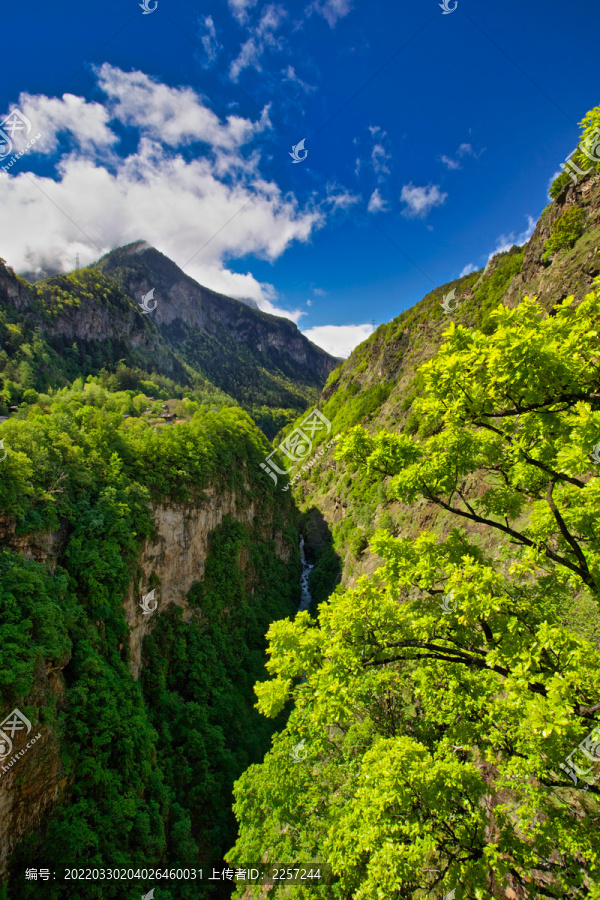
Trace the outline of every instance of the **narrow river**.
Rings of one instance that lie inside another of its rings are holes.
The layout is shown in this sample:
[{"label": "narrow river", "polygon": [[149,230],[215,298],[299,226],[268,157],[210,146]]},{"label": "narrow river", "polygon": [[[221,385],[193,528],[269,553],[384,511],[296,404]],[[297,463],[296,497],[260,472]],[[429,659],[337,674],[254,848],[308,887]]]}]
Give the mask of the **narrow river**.
[{"label": "narrow river", "polygon": [[307,563],[304,546],[304,536],[301,536],[299,545],[302,567],[302,571],[300,583],[301,585],[301,601],[299,607],[299,611],[308,610],[311,602],[311,596],[309,586],[309,577],[314,565]]}]

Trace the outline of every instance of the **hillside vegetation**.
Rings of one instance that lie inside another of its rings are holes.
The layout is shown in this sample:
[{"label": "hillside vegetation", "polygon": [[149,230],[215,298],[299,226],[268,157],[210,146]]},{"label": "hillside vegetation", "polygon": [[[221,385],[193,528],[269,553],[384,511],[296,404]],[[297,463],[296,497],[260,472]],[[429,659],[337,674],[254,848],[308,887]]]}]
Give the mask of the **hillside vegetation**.
[{"label": "hillside vegetation", "polygon": [[[600,787],[600,609],[600,373],[598,356],[600,317],[600,192],[594,171],[577,186],[560,180],[529,244],[494,257],[485,269],[444,286],[371,336],[330,377],[318,407],[331,421],[338,445],[310,468],[293,491],[304,513],[304,529],[316,561],[312,582],[319,608],[269,628],[269,679],[257,684],[258,706],[266,717],[278,716],[291,699],[294,711],[262,764],[251,767],[236,784],[236,809],[241,835],[228,857],[233,865],[260,852],[275,862],[314,858],[333,865],[334,878],[319,894],[328,898],[553,898],[600,897]],[[272,896],[310,897],[309,888],[275,886]],[[446,315],[440,302],[454,290],[458,301]],[[600,107],[583,120],[584,132],[600,119]],[[292,750],[301,743],[307,758],[299,765]]]},{"label": "hillside vegetation", "polygon": [[[91,382],[38,398],[0,426],[5,452],[0,479],[0,645],[0,688],[3,710],[19,708],[45,737],[46,766],[52,765],[48,741],[58,741],[62,767],[62,795],[40,828],[32,828],[13,856],[7,898],[39,897],[39,885],[23,881],[24,866],[120,866],[125,867],[216,865],[236,834],[230,798],[233,780],[266,751],[273,727],[252,708],[252,685],[263,669],[265,633],[270,622],[292,611],[297,600],[295,536],[289,501],[275,503],[259,474],[267,443],[247,414],[238,408],[198,408],[187,423],[156,429],[141,417],[123,418],[121,409],[137,402],[127,392],[113,393]],[[131,581],[139,578],[137,562],[142,541],[152,535],[155,503],[202,504],[205,491],[217,483],[222,492],[234,492],[242,505],[257,507],[257,516],[248,526],[227,516],[212,534],[204,578],[189,591],[188,605],[201,614],[184,617],[182,608],[171,605],[161,612],[144,644],[142,678],[136,682],[129,666],[129,630],[122,601]],[[55,534],[60,541],[57,565],[25,557],[12,546],[38,534]],[[77,897],[140,898],[138,885],[79,884]],[[288,564],[274,552],[272,530],[287,535]],[[48,886],[47,897],[70,896],[69,884]],[[194,898],[198,891],[189,883],[176,896]],[[36,787],[25,779],[24,790],[30,793]]]},{"label": "hillside vegetation", "polygon": [[[113,251],[89,268],[27,284],[0,260],[0,415],[7,415],[11,407],[32,400],[37,392],[49,393],[80,378],[97,377],[105,388],[114,391],[131,390],[163,399],[190,399],[196,402],[215,401],[243,405],[270,437],[315,399],[336,361],[324,351],[309,342],[291,321],[272,316],[196,284],[172,262],[152,248],[138,243]],[[151,312],[142,311],[140,298],[152,290]]]},{"label": "hillside vegetation", "polygon": [[[90,268],[29,285],[3,265],[0,272],[0,428],[0,690],[2,715],[17,707],[43,738],[0,778],[0,869],[8,860],[0,900],[72,897],[71,883],[24,880],[25,867],[188,868],[324,862],[333,870],[327,884],[202,884],[202,896],[347,900],[538,900],[600,900],[600,382],[600,187],[597,163],[576,185],[560,175],[530,241],[493,257],[485,268],[444,285],[376,331],[342,366],[305,339],[293,325],[199,286],[161,253],[140,242],[118,249]],[[332,425],[321,430],[293,488],[273,482],[260,464],[314,402]],[[79,881],[76,897],[139,900],[141,881]],[[299,613],[299,529],[312,562],[312,609]],[[200,886],[185,880],[156,883],[156,900],[193,900]],[[179,596],[155,573],[167,571],[175,583],[199,533],[204,542]],[[137,598],[151,589],[162,598],[150,621],[137,609]],[[600,107],[582,121],[584,137],[600,125]],[[157,306],[144,315],[139,301],[153,290]]]}]

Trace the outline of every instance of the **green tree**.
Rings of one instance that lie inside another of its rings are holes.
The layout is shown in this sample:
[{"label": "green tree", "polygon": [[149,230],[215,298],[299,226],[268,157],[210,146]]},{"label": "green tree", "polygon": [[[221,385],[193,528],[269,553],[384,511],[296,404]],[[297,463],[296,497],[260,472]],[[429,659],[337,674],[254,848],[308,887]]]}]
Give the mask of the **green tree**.
[{"label": "green tree", "polygon": [[[351,590],[337,589],[314,621],[307,613],[269,628],[271,679],[257,686],[260,710],[272,717],[292,698],[295,705],[286,728],[261,766],[251,767],[237,783],[235,811],[240,821],[240,839],[229,855],[232,865],[266,852],[272,861],[319,859],[332,863],[336,880],[319,895],[328,898],[438,898],[453,889],[457,899],[502,896],[508,887],[527,897],[600,898],[600,788],[579,779],[575,785],[560,764],[597,725],[600,696],[600,653],[587,623],[597,623],[600,580],[600,479],[592,450],[600,441],[598,342],[600,297],[593,291],[577,308],[569,297],[549,315],[533,300],[494,312],[495,328],[491,335],[451,325],[438,355],[422,368],[423,394],[415,403],[428,438],[382,432],[374,437],[358,426],[340,441],[335,456],[363,475],[385,480],[389,498],[411,504],[425,500],[440,511],[438,532],[423,532],[412,542],[378,530],[370,545],[385,562],[372,577],[362,576]],[[298,765],[291,751],[302,739],[308,757]],[[287,886],[285,896],[310,897],[305,886]]]},{"label": "green tree", "polygon": [[563,249],[572,247],[583,233],[585,228],[585,214],[583,210],[578,207],[571,207],[552,224],[550,236],[546,242],[545,251],[542,258],[547,261],[557,252]]}]

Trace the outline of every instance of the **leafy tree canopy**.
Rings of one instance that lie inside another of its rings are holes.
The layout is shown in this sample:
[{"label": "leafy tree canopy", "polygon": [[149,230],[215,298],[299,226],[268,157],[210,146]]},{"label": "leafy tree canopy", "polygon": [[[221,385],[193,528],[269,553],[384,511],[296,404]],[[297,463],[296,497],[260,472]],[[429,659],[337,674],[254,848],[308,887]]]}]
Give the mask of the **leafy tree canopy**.
[{"label": "leafy tree canopy", "polygon": [[[594,448],[600,440],[598,345],[600,293],[593,290],[577,308],[569,297],[549,315],[531,298],[515,309],[498,308],[492,335],[451,324],[438,355],[421,369],[423,392],[417,402],[424,438],[383,432],[373,436],[358,426],[339,442],[336,456],[365,477],[385,482],[389,497],[417,506],[425,501],[440,510],[437,531],[422,531],[414,542],[378,530],[370,545],[384,562],[372,577],[362,576],[351,590],[337,589],[314,621],[307,613],[269,628],[271,679],[256,686],[259,710],[272,717],[292,698],[295,704],[288,724],[262,765],[250,768],[237,783],[235,810],[241,824],[240,839],[228,856],[233,865],[268,850],[273,862],[320,858],[332,864],[336,879],[319,896],[330,898],[439,898],[455,889],[455,898],[485,898],[508,886],[527,897],[600,898],[599,789],[590,778],[574,783],[559,766],[597,724],[600,695],[600,655],[594,630],[600,589],[599,478]],[[285,897],[310,897],[307,887],[287,886]],[[293,749],[303,740],[307,758],[298,764]],[[590,767],[589,755],[576,758],[581,768]]]}]

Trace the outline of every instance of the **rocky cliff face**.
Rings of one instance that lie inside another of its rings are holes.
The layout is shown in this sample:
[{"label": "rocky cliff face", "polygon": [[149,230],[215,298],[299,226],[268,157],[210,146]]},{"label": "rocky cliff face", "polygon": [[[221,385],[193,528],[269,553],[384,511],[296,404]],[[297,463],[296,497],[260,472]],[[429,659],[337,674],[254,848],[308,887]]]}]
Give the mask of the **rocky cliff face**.
[{"label": "rocky cliff face", "polygon": [[97,263],[99,269],[116,280],[130,296],[139,299],[154,289],[152,301],[157,306],[151,314],[153,322],[162,330],[168,332],[168,326],[183,325],[216,337],[222,329],[232,338],[254,349],[268,360],[272,356],[284,370],[291,364],[313,372],[316,379],[323,381],[336,365],[336,360],[306,339],[293,322],[261,312],[242,302],[218,293],[200,285],[187,275],[172,261],[144,242],[138,242],[110,253]]},{"label": "rocky cliff face", "polygon": [[[600,181],[588,176],[576,185],[569,183],[542,214],[530,239],[523,248],[516,247],[491,259],[485,269],[444,285],[424,297],[419,303],[376,331],[370,338],[358,347],[328,382],[317,405],[330,418],[334,432],[358,423],[372,430],[384,429],[414,432],[419,424],[411,412],[413,401],[420,391],[416,375],[418,368],[435,354],[443,340],[443,332],[451,323],[485,329],[493,326],[488,314],[501,303],[514,307],[526,296],[536,296],[547,311],[572,293],[577,303],[583,298],[600,272]],[[367,549],[368,537],[379,524],[392,527],[406,536],[431,527],[438,520],[436,512],[424,501],[411,507],[410,513],[399,504],[378,503],[371,508],[358,509],[344,466],[337,466],[330,449],[293,491],[308,516],[305,524],[309,549],[318,554],[325,540],[318,535],[310,542],[313,517],[322,518],[332,530],[350,516],[353,522],[353,533],[364,538],[354,540],[355,549],[338,545],[338,552],[342,557],[342,583],[352,586],[361,573],[371,574],[381,562]],[[554,223],[573,208],[580,211],[583,233],[571,244],[546,258],[545,250]],[[451,315],[442,313],[441,302],[454,288],[458,302]]]},{"label": "rocky cliff face", "polygon": [[[588,292],[593,281],[600,273],[600,182],[590,177],[575,185],[570,183],[543,213],[530,240],[526,245],[522,273],[515,276],[506,293],[506,301],[511,304],[526,294],[538,296],[541,303],[548,308],[572,294],[579,300]],[[582,211],[585,221],[585,232],[572,248],[557,254],[552,260],[543,260],[544,249],[554,223],[571,208],[577,208]]]},{"label": "rocky cliff face", "polygon": [[27,284],[21,279],[19,279],[11,268],[0,264],[0,301],[12,306],[19,311],[23,311],[30,310],[32,305],[32,298],[30,290]]},{"label": "rocky cliff face", "polygon": [[[0,762],[0,878],[4,875],[9,858],[23,836],[42,825],[44,820],[64,794],[67,784],[60,756],[60,748],[57,735],[47,724],[34,724],[28,735],[15,736],[10,756]],[[38,689],[46,698],[52,691],[62,695],[62,685],[59,675],[51,672],[40,672]],[[13,710],[7,710],[3,714],[3,719]]]},{"label": "rocky cliff face", "polygon": [[[161,504],[154,507],[155,538],[144,542],[137,562],[141,573],[133,580],[124,603],[130,634],[130,664],[136,678],[139,674],[142,663],[142,645],[145,635],[152,629],[155,617],[171,603],[184,609],[184,622],[194,617],[202,618],[202,611],[188,607],[187,595],[193,584],[202,580],[209,549],[209,536],[222,522],[225,516],[230,515],[236,520],[249,524],[255,521],[255,504],[243,505],[236,494],[218,495],[215,489],[209,489],[203,505]],[[272,523],[260,518],[261,532],[274,540],[277,556],[286,561],[290,558],[291,548],[284,542],[282,534],[274,530]],[[145,613],[140,605],[141,599],[155,584],[153,601],[159,604],[155,612]]]}]

